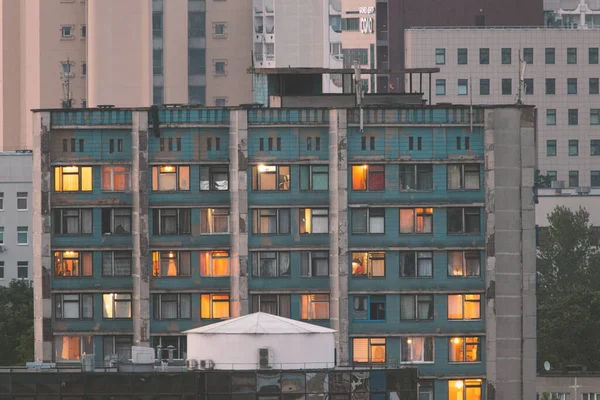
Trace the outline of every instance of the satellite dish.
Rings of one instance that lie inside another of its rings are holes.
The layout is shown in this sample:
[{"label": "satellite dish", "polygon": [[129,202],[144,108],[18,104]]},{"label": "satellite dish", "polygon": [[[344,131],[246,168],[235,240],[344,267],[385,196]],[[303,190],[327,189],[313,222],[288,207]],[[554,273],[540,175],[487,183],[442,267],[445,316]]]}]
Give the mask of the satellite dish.
[{"label": "satellite dish", "polygon": [[544,368],[546,371],[550,371],[550,367],[551,367],[549,362],[547,361],[545,361],[544,364]]}]

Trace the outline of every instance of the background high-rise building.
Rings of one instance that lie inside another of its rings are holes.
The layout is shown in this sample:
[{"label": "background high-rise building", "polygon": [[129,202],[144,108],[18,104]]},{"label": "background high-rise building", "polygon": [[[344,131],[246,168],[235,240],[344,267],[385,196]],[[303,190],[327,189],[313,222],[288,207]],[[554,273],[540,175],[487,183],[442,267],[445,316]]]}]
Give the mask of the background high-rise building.
[{"label": "background high-rise building", "polygon": [[69,100],[73,108],[112,104],[116,106],[148,106],[152,104],[194,103],[209,106],[237,105],[252,102],[252,78],[246,71],[252,64],[252,0],[221,1],[191,0],[30,0],[26,1],[0,0],[0,150],[13,150],[32,147],[31,109],[62,106],[65,100]]}]

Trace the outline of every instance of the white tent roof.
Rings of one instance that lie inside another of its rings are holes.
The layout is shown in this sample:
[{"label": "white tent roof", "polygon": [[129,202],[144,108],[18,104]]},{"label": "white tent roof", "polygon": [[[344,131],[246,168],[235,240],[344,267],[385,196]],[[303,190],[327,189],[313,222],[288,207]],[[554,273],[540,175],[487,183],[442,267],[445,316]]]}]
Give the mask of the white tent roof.
[{"label": "white tent roof", "polygon": [[282,317],[276,316],[268,313],[258,312],[252,314],[197,328],[182,332],[188,334],[285,334],[334,333],[335,331],[331,329]]}]

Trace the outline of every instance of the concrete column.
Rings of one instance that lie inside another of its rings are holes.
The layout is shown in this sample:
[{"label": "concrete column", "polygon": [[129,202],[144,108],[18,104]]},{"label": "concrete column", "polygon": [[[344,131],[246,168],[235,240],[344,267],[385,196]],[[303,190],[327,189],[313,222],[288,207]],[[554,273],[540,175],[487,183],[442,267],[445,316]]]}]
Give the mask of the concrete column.
[{"label": "concrete column", "polygon": [[51,120],[49,112],[39,112],[33,114],[33,197],[32,237],[33,253],[34,317],[34,348],[36,361],[52,361],[53,346],[52,327],[51,319],[52,315],[51,286],[52,257],[51,240],[51,207],[52,175],[50,160],[50,126]]},{"label": "concrete column", "polygon": [[337,360],[338,364],[345,364],[349,363],[348,338],[348,234],[347,230],[348,220],[347,183],[348,179],[347,164],[347,110],[332,109],[330,113],[329,144],[329,194],[330,232],[330,313],[331,328],[336,330]]},{"label": "concrete column", "polygon": [[486,263],[486,350],[487,400],[508,399],[525,400],[534,398],[535,392],[536,327],[535,272],[535,217],[533,199],[533,182],[535,159],[533,107],[519,107],[487,109],[485,116],[485,169]]},{"label": "concrete column", "polygon": [[248,149],[247,145],[248,133],[247,110],[232,110],[230,117],[229,150],[230,161],[229,172],[229,183],[231,200],[230,211],[232,228],[230,250],[230,295],[231,317],[236,317],[248,314],[249,310],[248,299],[248,178]]},{"label": "concrete column", "polygon": [[149,298],[149,261],[148,257],[149,249],[148,200],[148,113],[144,111],[133,112],[132,143],[132,189],[133,197],[132,224],[133,258],[132,272],[133,282],[133,321],[134,345],[148,347],[150,343]]}]

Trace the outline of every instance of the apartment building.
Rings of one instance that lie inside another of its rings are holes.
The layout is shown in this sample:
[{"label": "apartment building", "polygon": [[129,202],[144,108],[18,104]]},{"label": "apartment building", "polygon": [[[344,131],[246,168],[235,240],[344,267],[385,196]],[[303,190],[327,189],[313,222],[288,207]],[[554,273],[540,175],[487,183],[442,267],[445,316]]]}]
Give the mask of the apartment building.
[{"label": "apartment building", "polygon": [[[438,28],[406,30],[407,67],[437,64],[442,71],[434,77],[432,103],[474,104],[501,104],[516,103],[519,97],[524,104],[536,105],[538,111],[537,122],[538,127],[537,148],[538,167],[541,173],[556,181],[553,188],[539,190],[538,225],[547,225],[546,215],[558,204],[578,208],[580,204],[592,211],[596,195],[600,194],[600,111],[598,107],[600,72],[598,65],[600,29],[556,29],[534,28],[514,29],[494,28],[484,29]],[[523,85],[520,86],[520,60],[526,62]]]},{"label": "apartment building", "polygon": [[[358,109],[193,108],[127,109],[45,110],[35,111],[34,182],[35,313],[36,359],[51,361],[78,361],[82,353],[95,353],[98,364],[114,353],[128,358],[130,346],[175,346],[175,357],[185,358],[187,343],[180,332],[258,310],[334,328],[339,365],[418,365],[422,391],[427,399],[533,398],[535,390],[535,272],[533,196],[521,196],[532,191],[534,162],[533,107],[475,107],[472,117],[467,106],[365,108],[362,132]],[[486,201],[492,191],[496,202]]]},{"label": "apartment building", "polygon": [[0,0],[0,150],[32,149],[31,109],[62,107],[66,100],[74,108],[111,104],[118,106],[146,106],[166,103],[197,104],[209,106],[237,105],[252,102],[252,80],[247,70],[252,64],[252,0],[227,1],[183,0],[36,0],[28,1]]},{"label": "apartment building", "polygon": [[1,152],[0,157],[0,286],[6,286],[13,280],[18,279],[33,280],[33,275],[32,217],[33,202],[32,183],[32,152]]}]

